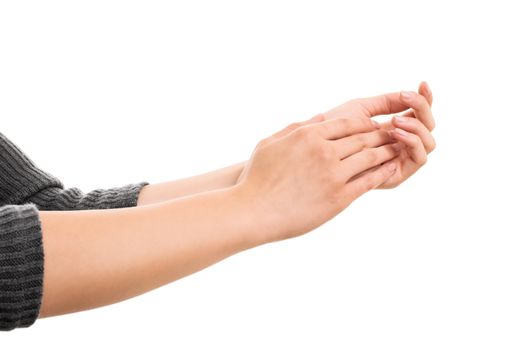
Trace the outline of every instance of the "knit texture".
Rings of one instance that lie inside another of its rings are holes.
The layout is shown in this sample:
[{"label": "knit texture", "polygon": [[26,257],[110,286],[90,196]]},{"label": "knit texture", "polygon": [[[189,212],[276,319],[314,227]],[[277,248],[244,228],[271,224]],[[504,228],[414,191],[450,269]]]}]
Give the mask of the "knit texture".
[{"label": "knit texture", "polygon": [[40,300],[42,295],[43,255],[41,229],[37,208],[32,204],[23,205],[7,205],[0,208],[0,330],[11,330],[18,327],[27,327],[34,323],[39,314]]},{"label": "knit texture", "polygon": [[30,327],[38,317],[41,305],[44,267],[44,252],[42,242],[42,231],[39,210],[68,210],[107,209],[136,206],[140,190],[150,182],[144,181],[105,189],[99,188],[86,193],[75,187],[65,188],[63,183],[56,177],[40,168],[12,142],[0,132],[0,330],[10,330],[21,327]]}]

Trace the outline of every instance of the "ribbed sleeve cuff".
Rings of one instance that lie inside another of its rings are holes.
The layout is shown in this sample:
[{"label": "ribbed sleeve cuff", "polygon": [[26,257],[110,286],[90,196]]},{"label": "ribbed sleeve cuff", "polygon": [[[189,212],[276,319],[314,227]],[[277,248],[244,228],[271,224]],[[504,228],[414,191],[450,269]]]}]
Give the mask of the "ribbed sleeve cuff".
[{"label": "ribbed sleeve cuff", "polygon": [[26,200],[37,205],[39,209],[46,210],[74,210],[97,209],[107,209],[136,206],[141,189],[150,183],[146,181],[143,181],[122,186],[103,189],[96,189],[89,192],[85,193],[76,187],[67,188],[53,187],[45,188]]},{"label": "ribbed sleeve cuff", "polygon": [[44,260],[41,225],[39,214],[36,205],[29,203],[21,205],[8,205],[0,207],[0,330],[10,330],[21,327],[28,327],[34,323],[38,317],[41,304],[42,295]]}]

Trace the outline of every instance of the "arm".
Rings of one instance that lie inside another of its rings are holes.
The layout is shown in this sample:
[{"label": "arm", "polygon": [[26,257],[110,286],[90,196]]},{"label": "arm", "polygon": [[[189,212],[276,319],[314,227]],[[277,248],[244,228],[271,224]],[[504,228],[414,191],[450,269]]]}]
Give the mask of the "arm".
[{"label": "arm", "polygon": [[[391,188],[397,186],[418,170],[426,161],[426,155],[433,151],[435,147],[435,142],[430,132],[434,127],[435,123],[430,109],[433,99],[431,90],[426,82],[422,82],[419,87],[419,94],[412,100],[408,100],[399,93],[393,93],[366,98],[351,100],[327,111],[323,115],[328,119],[347,117],[354,118],[370,118],[376,115],[388,114],[406,111],[403,115],[409,118],[407,123],[399,123],[397,118],[382,124],[381,128],[385,130],[391,130],[397,127],[406,131],[410,134],[404,137],[398,133],[391,133],[392,142],[398,141],[405,146],[397,159],[398,172],[378,188]],[[246,161],[227,167],[203,174],[179,180],[146,186],[141,192],[137,205],[149,204],[186,195],[235,185],[244,175],[244,169]],[[282,130],[273,136],[283,136],[292,131],[294,123],[291,126]]]},{"label": "arm", "polygon": [[4,134],[0,133],[0,204],[21,204],[29,202],[33,203],[41,210],[66,210],[105,209],[145,205],[193,194],[233,186],[236,182],[246,162],[241,162],[202,174],[177,180],[154,184],[144,181],[111,188],[99,188],[85,193],[78,187],[65,187],[60,179],[41,169],[17,145],[7,138]]},{"label": "arm", "polygon": [[[231,255],[258,245],[289,238],[308,232],[335,216],[359,196],[383,182],[394,173],[395,166],[390,162],[363,176],[361,172],[392,159],[396,154],[395,146],[385,144],[390,141],[387,132],[376,130],[371,121],[352,122],[345,118],[322,122],[310,122],[318,128],[300,127],[282,137],[270,137],[259,143],[248,164],[244,179],[235,186],[192,195],[146,206],[108,210],[40,211],[45,255],[44,289],[40,318],[93,308],[127,299],[163,285],[209,266]],[[363,135],[349,135],[369,131]]]},{"label": "arm", "polygon": [[64,188],[64,185],[47,187],[28,197],[26,201],[34,203],[42,210],[71,210],[94,209],[106,209],[148,205],[203,192],[230,187],[236,184],[239,176],[244,168],[245,162],[241,162],[223,168],[190,177],[154,184],[144,181],[111,188],[100,188],[85,193],[77,187]]},{"label": "arm", "polygon": [[[381,128],[385,130],[392,130],[394,126],[407,131],[409,135],[404,137],[398,133],[391,133],[392,142],[398,141],[405,146],[396,160],[399,171],[378,188],[392,188],[403,182],[420,168],[426,161],[426,155],[432,152],[435,147],[435,141],[430,133],[434,127],[435,123],[430,109],[433,98],[430,88],[426,82],[422,82],[419,87],[419,94],[412,100],[408,100],[398,93],[393,93],[366,98],[351,100],[322,114],[328,119],[345,117],[356,118],[370,118],[376,115],[395,113],[405,111],[403,115],[410,119],[405,123],[399,123],[397,118],[382,124]],[[146,186],[141,192],[137,205],[149,204],[186,195],[235,185],[244,175],[245,161],[234,165],[196,176],[184,179]],[[273,136],[283,136],[290,132],[295,124],[282,130]],[[320,117],[319,113],[316,117]]]},{"label": "arm", "polygon": [[133,183],[122,186],[104,189],[100,188],[85,193],[77,187],[65,188],[63,183],[56,177],[40,168],[15,144],[0,132],[0,205],[11,204],[21,205],[27,203],[34,203],[39,210],[71,210],[94,209],[106,209],[136,206],[139,193],[149,183],[145,181]]},{"label": "arm", "polygon": [[202,192],[229,187],[235,185],[246,163],[247,162],[243,161],[235,164],[212,171],[194,176],[171,181],[147,185],[141,191],[138,199],[137,206],[147,205]]},{"label": "arm", "polygon": [[107,210],[61,211],[40,211],[45,255],[44,274],[44,289],[40,318],[88,309],[112,303],[135,296],[190,274],[236,253],[257,245],[256,237],[263,221],[249,205],[239,199],[237,192],[233,187],[162,202],[148,206]]},{"label": "arm", "polygon": [[[34,203],[0,206],[0,330],[31,326],[37,316],[43,317],[92,308],[132,297],[208,266],[232,254],[257,245],[294,237],[312,230],[335,216],[361,195],[385,182],[398,171],[394,159],[400,152],[399,143],[393,143],[388,132],[376,128],[368,118],[334,118],[326,121],[323,115],[301,123],[294,123],[277,133],[259,142],[234,186],[134,208],[115,208],[108,210],[40,211]],[[7,187],[0,181],[0,201],[20,192],[10,191],[13,179],[7,177]],[[44,249],[46,258],[44,275]]]}]

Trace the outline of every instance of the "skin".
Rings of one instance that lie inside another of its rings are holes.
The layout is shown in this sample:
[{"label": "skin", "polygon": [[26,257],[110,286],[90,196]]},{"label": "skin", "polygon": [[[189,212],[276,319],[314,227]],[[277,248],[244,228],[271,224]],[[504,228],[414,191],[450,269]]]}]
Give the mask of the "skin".
[{"label": "skin", "polygon": [[427,155],[431,153],[436,147],[436,142],[431,133],[435,127],[435,123],[431,108],[433,100],[432,92],[426,82],[422,82],[419,87],[418,93],[412,92],[404,92],[400,93],[400,99],[410,110],[392,118],[389,122],[385,123],[381,126],[383,130],[388,130],[393,140],[400,142],[403,146],[399,156],[395,160],[398,170],[395,174],[379,187],[382,189],[394,188],[410,177],[412,175],[427,162]]},{"label": "skin", "polygon": [[[176,181],[145,186],[139,195],[139,204],[135,207],[104,210],[40,211],[45,256],[43,297],[39,318],[48,317],[100,307],[136,296],[191,274],[239,252],[264,244],[299,236],[315,229],[341,212],[363,194],[388,182],[406,164],[398,160],[403,151],[414,154],[406,139],[395,142],[386,125],[378,125],[369,118],[387,112],[391,106],[406,107],[398,92],[358,101],[301,122],[294,123],[259,142],[248,160],[216,171]],[[424,118],[419,105],[414,105],[414,118]],[[352,108],[357,105],[368,112],[361,115],[353,114]],[[385,98],[393,101],[384,104]]]},{"label": "skin", "polygon": [[376,115],[399,114],[401,121],[395,117],[384,123],[380,124],[381,129],[389,132],[393,142],[400,142],[403,146],[399,155],[395,160],[398,169],[394,175],[378,187],[378,189],[388,189],[395,188],[407,179],[426,163],[428,154],[435,150],[436,144],[431,132],[435,127],[435,122],[431,110],[433,96],[429,86],[426,82],[421,82],[417,92],[407,91],[392,93],[374,97],[351,100],[325,113],[330,118],[342,117],[359,118],[371,118]]},{"label": "skin", "polygon": [[225,188],[235,185],[241,173],[245,166],[246,160],[235,164],[212,171],[194,176],[160,183],[145,185],[141,191],[137,202],[137,206],[147,205],[185,196],[213,190]]},{"label": "skin", "polygon": [[[399,92],[368,98],[351,100],[326,112],[322,113],[326,119],[341,118],[354,118],[369,119],[377,115],[398,113],[404,111],[400,116],[406,118],[405,122],[398,122],[395,117],[390,121],[380,124],[381,129],[389,132],[392,142],[400,141],[404,146],[400,154],[396,159],[397,170],[395,174],[377,188],[380,189],[387,189],[396,187],[417,171],[422,166],[426,163],[426,155],[432,152],[436,147],[436,143],[430,132],[435,128],[435,122],[430,109],[433,101],[433,96],[429,86],[425,81],[419,84],[418,92],[413,100],[405,100]],[[202,192],[234,186],[240,179],[247,162],[243,161],[223,168],[194,176],[171,181],[148,185],[143,188],[138,200],[137,206],[147,205]],[[297,128],[302,123],[292,123],[281,131],[279,135],[283,135]],[[351,142],[355,146],[360,143],[360,136],[356,136]],[[395,131],[395,127],[408,132],[406,136]]]}]

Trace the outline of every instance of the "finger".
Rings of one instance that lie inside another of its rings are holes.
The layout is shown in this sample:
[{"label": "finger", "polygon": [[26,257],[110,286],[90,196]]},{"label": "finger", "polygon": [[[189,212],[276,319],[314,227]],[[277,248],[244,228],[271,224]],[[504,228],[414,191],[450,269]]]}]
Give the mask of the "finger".
[{"label": "finger", "polygon": [[283,129],[272,135],[272,137],[277,138],[286,135],[297,128],[305,125],[312,124],[318,122],[324,121],[326,117],[325,117],[323,113],[318,113],[313,117],[307,120],[300,122],[295,122],[290,124]]},{"label": "finger", "polygon": [[392,134],[395,139],[401,142],[406,145],[407,151],[411,159],[417,164],[422,165],[426,163],[427,159],[427,154],[422,142],[420,138],[414,134],[408,132],[400,128],[396,128]]},{"label": "finger", "polygon": [[430,153],[435,149],[436,143],[432,135],[429,130],[425,127],[419,119],[400,116],[395,116],[392,121],[394,126],[414,134],[418,136],[421,140],[425,149],[426,153]]},{"label": "finger", "polygon": [[381,146],[388,143],[392,141],[391,135],[385,130],[377,130],[371,132],[357,134],[350,136],[345,137],[332,141],[335,148],[339,156],[339,159],[343,159],[360,151],[366,148],[373,148]]},{"label": "finger", "polygon": [[[379,123],[379,125],[378,129],[383,130],[387,130],[385,131],[392,130],[394,128],[392,124],[391,117],[390,119],[383,122]],[[400,115],[405,115],[404,113]]]},{"label": "finger", "polygon": [[317,129],[320,135],[326,139],[333,140],[348,136],[359,133],[368,132],[378,129],[378,123],[367,118],[344,118],[336,118],[328,120],[312,125],[313,128]]},{"label": "finger", "polygon": [[[432,107],[433,100],[433,96],[429,86],[428,83],[424,82],[421,82],[418,89],[418,93],[424,97],[427,101],[430,107],[431,105]],[[409,110],[402,113],[401,115],[408,117],[413,118],[415,117],[414,112],[411,108]]]},{"label": "finger", "polygon": [[421,95],[417,93],[410,91],[404,91],[400,93],[400,98],[408,107],[412,108],[417,119],[421,120],[422,123],[426,126],[428,130],[432,131],[435,125],[434,119],[431,111],[430,106],[426,99]]},{"label": "finger", "polygon": [[432,107],[433,99],[433,95],[431,90],[427,82],[424,81],[420,83],[418,90],[419,94],[420,94],[425,97],[430,107],[431,105]]},{"label": "finger", "polygon": [[391,159],[398,155],[401,148],[400,144],[398,142],[374,148],[368,148],[344,159],[340,163],[341,170],[339,172],[344,179],[345,182],[357,174]]},{"label": "finger", "polygon": [[366,110],[368,117],[371,117],[379,115],[384,115],[401,112],[407,109],[407,107],[399,98],[399,93],[389,93],[366,98],[363,98],[355,100],[360,106]]},{"label": "finger", "polygon": [[347,197],[352,201],[367,192],[379,186],[389,179],[396,171],[396,165],[394,161],[389,161],[384,164],[379,166],[373,170],[369,172],[363,174],[350,181],[345,185],[345,189],[347,193]]},{"label": "finger", "polygon": [[379,115],[384,115],[401,112],[407,109],[407,107],[399,98],[399,92],[395,92],[371,97],[355,99],[346,102],[324,113],[328,119],[330,119],[344,116],[345,117],[350,117],[354,115],[364,115],[366,117],[371,117]]}]

